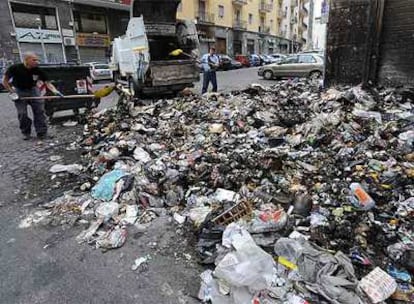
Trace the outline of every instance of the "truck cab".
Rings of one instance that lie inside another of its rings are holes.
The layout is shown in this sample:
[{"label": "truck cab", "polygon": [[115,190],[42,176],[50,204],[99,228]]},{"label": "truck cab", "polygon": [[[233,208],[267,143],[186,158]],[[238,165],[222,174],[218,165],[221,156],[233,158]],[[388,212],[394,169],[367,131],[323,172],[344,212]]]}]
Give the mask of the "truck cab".
[{"label": "truck cab", "polygon": [[[190,21],[176,21],[176,12],[180,0],[136,0],[131,2],[131,16],[125,36],[117,38],[113,41],[111,64],[116,81],[123,80],[127,82],[130,89],[137,96],[160,94],[176,93],[187,87],[192,87],[194,82],[199,81],[199,71],[197,62],[199,43],[195,24]],[[172,56],[171,52],[180,48],[183,52],[177,56]]]}]

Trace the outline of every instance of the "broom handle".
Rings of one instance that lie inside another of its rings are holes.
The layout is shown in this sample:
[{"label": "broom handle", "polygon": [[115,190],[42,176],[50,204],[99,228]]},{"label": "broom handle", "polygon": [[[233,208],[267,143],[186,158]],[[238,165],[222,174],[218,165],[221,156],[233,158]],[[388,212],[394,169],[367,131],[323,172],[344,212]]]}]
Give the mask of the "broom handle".
[{"label": "broom handle", "polygon": [[88,95],[67,95],[62,97],[60,96],[44,96],[28,97],[24,97],[18,99],[20,100],[49,100],[62,99],[66,99],[85,98],[94,98],[96,97],[92,94]]}]

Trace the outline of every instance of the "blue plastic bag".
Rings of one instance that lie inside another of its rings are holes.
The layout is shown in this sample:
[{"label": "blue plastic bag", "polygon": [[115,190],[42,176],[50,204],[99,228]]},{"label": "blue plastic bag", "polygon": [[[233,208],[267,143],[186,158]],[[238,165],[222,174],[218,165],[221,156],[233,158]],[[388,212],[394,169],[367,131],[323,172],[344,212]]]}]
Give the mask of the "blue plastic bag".
[{"label": "blue plastic bag", "polygon": [[93,198],[98,199],[105,201],[110,201],[114,195],[115,187],[116,184],[118,180],[127,175],[127,173],[122,170],[116,169],[103,175],[98,182],[92,189],[91,194]]}]

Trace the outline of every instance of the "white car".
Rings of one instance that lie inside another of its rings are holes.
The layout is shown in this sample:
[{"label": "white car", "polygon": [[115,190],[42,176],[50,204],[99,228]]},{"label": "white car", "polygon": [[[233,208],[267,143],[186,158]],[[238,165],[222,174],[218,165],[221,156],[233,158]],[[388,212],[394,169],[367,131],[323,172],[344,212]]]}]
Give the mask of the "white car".
[{"label": "white car", "polygon": [[288,56],[281,54],[272,54],[268,56],[272,58],[272,62],[270,63],[276,63],[280,62],[286,58]]},{"label": "white car", "polygon": [[87,63],[85,64],[90,66],[90,74],[93,81],[106,80],[111,80],[111,82],[113,78],[113,74],[108,64],[104,63],[92,62],[91,63]]}]

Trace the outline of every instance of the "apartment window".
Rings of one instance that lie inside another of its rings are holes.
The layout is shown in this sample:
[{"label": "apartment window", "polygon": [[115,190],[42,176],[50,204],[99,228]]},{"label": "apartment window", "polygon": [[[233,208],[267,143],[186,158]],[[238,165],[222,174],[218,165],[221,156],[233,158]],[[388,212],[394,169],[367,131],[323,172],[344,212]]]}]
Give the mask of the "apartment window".
[{"label": "apartment window", "polygon": [[250,25],[251,24],[253,23],[253,14],[249,13],[248,20]]},{"label": "apartment window", "polygon": [[42,29],[58,30],[58,27],[56,17],[56,12],[54,8],[50,8],[37,6],[26,5],[15,3],[11,3],[12,10],[13,12],[13,16],[16,27],[25,28],[38,28],[40,19],[40,25]]},{"label": "apartment window", "polygon": [[107,28],[106,19],[105,15],[101,14],[87,13],[76,11],[74,14],[76,30],[80,32],[91,33],[92,33],[96,32],[102,34],[106,34],[107,32]]},{"label": "apartment window", "polygon": [[224,16],[224,7],[223,5],[219,5],[218,8],[218,14],[219,18],[223,18]]},{"label": "apartment window", "polygon": [[240,21],[241,17],[241,13],[240,10],[236,10],[235,13],[235,19],[238,21]]}]

